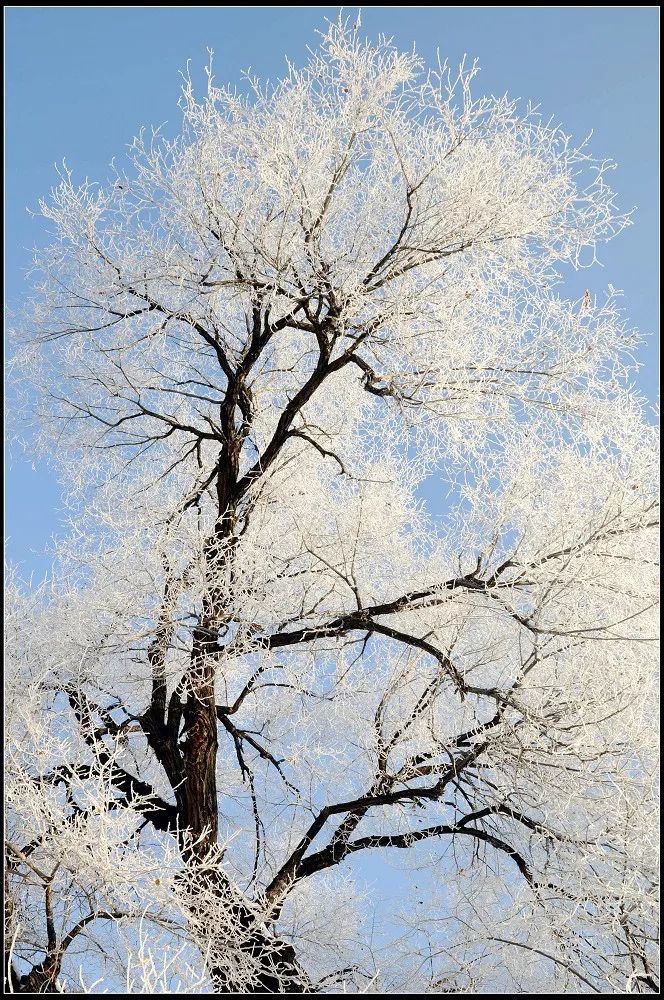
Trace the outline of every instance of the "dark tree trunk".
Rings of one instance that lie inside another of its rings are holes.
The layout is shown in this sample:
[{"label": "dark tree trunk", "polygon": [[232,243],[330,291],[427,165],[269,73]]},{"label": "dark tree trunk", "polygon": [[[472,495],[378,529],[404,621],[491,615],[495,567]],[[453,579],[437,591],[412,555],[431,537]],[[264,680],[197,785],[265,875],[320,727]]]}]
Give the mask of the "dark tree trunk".
[{"label": "dark tree trunk", "polygon": [[192,849],[195,856],[204,859],[217,844],[218,834],[218,812],[216,774],[216,763],[218,742],[214,682],[215,666],[211,647],[216,648],[216,641],[211,639],[212,629],[208,623],[200,625],[194,632],[191,673],[191,685],[185,710],[186,739],[182,750],[184,770],[184,781],[181,792],[184,807],[183,826],[187,828],[194,842]]},{"label": "dark tree trunk", "polygon": [[293,947],[270,931],[259,908],[254,910],[228,878],[219,864],[213,863],[214,854],[205,861],[191,856],[186,872],[182,876],[182,886],[191,916],[191,930],[200,950],[206,957],[207,967],[216,993],[273,994],[314,992],[310,981],[298,962]]}]

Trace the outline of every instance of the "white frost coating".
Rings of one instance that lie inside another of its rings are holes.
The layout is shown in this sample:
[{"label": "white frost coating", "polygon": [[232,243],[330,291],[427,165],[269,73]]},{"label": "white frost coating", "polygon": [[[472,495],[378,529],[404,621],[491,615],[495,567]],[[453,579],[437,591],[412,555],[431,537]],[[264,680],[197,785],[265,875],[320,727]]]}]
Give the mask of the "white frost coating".
[{"label": "white frost coating", "polygon": [[[7,715],[9,933],[13,992],[256,992],[269,983],[287,992],[656,992],[655,672],[657,476],[655,435],[628,380],[637,339],[622,317],[615,290],[564,299],[559,268],[593,263],[598,246],[623,228],[602,164],[553,125],[507,98],[473,98],[474,68],[425,70],[418,56],[363,42],[357,26],[333,23],[307,66],[270,88],[249,80],[246,97],[213,84],[200,103],[185,79],[182,134],[174,141],[143,132],[109,185],[78,184],[67,170],[42,210],[56,238],[35,264],[37,296],[13,357],[40,445],[58,464],[72,504],[72,531],[58,546],[55,579],[42,589],[9,588]],[[165,745],[179,762],[193,760],[197,712],[205,704],[218,718],[216,847],[205,828],[188,835],[177,780],[159,755]],[[399,867],[400,902],[385,902],[362,865],[380,858]]]}]

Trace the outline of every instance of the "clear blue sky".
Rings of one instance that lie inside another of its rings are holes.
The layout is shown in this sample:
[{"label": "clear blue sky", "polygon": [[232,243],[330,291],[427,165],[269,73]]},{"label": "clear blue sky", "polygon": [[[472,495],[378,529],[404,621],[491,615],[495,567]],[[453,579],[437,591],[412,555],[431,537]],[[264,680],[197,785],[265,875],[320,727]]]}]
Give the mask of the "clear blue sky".
[{"label": "clear blue sky", "polygon": [[[183,8],[101,7],[10,7],[6,10],[6,293],[8,307],[17,307],[27,289],[23,274],[30,261],[30,249],[44,237],[40,222],[27,213],[55,182],[54,164],[65,159],[76,175],[103,180],[110,158],[119,155],[141,125],[168,123],[171,133],[178,127],[179,72],[191,58],[193,70],[204,67],[208,47],[215,51],[215,75],[219,81],[235,80],[246,67],[273,79],[283,71],[285,55],[301,63],[325,17],[336,18],[338,7],[195,7]],[[615,159],[620,167],[611,177],[623,208],[637,207],[634,225],[603,250],[604,269],[585,273],[582,280],[596,291],[610,283],[624,290],[630,319],[653,338],[642,354],[641,388],[654,400],[657,386],[658,199],[658,7],[418,7],[375,7],[363,11],[363,27],[368,35],[391,34],[402,48],[415,44],[423,56],[433,60],[437,49],[454,64],[465,54],[479,59],[482,69],[475,92],[508,93],[538,102],[546,115],[553,114],[578,139],[593,131],[592,152]],[[57,484],[46,466],[30,464],[14,453],[5,481],[5,530],[10,558],[21,562],[24,573],[43,573],[49,563],[39,554],[59,526]]]}]

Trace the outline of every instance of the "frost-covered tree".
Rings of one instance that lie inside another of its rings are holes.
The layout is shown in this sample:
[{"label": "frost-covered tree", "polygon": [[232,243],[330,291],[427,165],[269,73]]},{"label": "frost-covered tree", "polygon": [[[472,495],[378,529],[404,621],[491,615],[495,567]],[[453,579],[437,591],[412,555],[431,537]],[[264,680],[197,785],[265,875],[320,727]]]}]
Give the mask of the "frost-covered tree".
[{"label": "frost-covered tree", "polygon": [[213,84],[201,102],[185,81],[181,137],[142,134],[107,186],[75,182],[66,170],[42,210],[55,237],[36,262],[36,294],[13,359],[40,446],[59,467],[73,513],[48,586],[8,588],[6,947],[8,988],[16,992],[656,992],[655,724],[656,476],[654,432],[628,379],[637,338],[622,319],[614,291],[569,302],[560,289],[565,268],[590,265],[600,244],[624,227],[601,164],[549,122],[507,98],[470,96],[474,69],[423,68],[418,56],[363,42],[357,26],[331,25],[308,65],[269,88],[249,79],[243,95]]}]

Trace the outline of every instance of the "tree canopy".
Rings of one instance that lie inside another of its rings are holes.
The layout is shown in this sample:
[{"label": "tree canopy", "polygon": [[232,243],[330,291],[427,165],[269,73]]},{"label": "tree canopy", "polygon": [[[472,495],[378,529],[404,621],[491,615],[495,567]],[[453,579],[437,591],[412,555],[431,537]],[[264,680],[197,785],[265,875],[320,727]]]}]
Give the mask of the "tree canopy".
[{"label": "tree canopy", "polygon": [[[143,131],[108,183],[77,182],[66,169],[42,209],[54,241],[35,261],[35,298],[18,333],[12,368],[40,449],[57,464],[73,512],[49,583],[31,589],[12,579],[8,587],[6,969],[13,992],[656,992],[656,741],[657,457],[655,431],[631,382],[637,341],[614,291],[565,297],[565,271],[592,264],[601,245],[630,221],[616,210],[605,163],[516,100],[472,95],[473,67],[427,69],[417,55],[363,40],[358,24],[332,23],[308,63],[272,86],[247,77],[239,91],[210,84],[202,100],[185,79],[180,136]],[[392,864],[401,899],[381,897]]]}]

